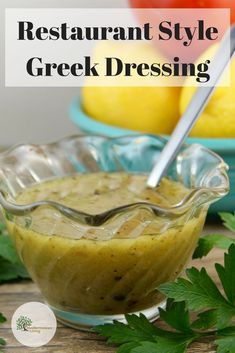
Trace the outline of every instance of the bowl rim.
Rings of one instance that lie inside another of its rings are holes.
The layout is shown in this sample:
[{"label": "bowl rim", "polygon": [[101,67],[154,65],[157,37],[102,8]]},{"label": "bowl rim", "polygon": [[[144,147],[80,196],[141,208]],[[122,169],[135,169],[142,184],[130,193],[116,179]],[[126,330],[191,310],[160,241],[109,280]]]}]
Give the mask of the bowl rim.
[{"label": "bowl rim", "polygon": [[[45,206],[49,201],[51,207],[57,208],[60,213],[69,218],[79,222],[93,226],[99,226],[106,222],[110,219],[124,211],[131,211],[135,208],[139,207],[147,209],[158,215],[164,215],[176,218],[186,213],[191,209],[199,204],[205,204],[210,203],[220,198],[228,193],[229,189],[229,181],[227,173],[228,166],[221,157],[209,149],[198,144],[188,146],[186,144],[184,151],[195,151],[195,149],[201,149],[206,153],[211,155],[217,159],[218,163],[214,169],[218,172],[224,181],[223,186],[211,187],[195,187],[178,203],[165,208],[149,202],[138,202],[117,207],[108,210],[102,213],[95,214],[91,214],[68,207],[63,204],[49,200],[40,200],[37,206],[35,202],[22,205],[18,204],[8,199],[6,191],[0,187],[0,204],[4,210],[12,214],[20,216],[24,216],[31,213],[37,207]],[[97,138],[106,141],[116,141],[127,140],[127,142],[131,140],[137,141],[141,138],[152,138],[163,143],[167,140],[160,136],[149,134],[128,135],[117,137],[110,137],[98,135],[90,135],[72,135],[47,144],[20,144],[12,147],[5,151],[0,153],[0,160],[4,166],[4,159],[10,157],[14,157],[16,152],[23,147],[32,148],[37,148],[44,153],[46,159],[48,152],[50,157],[50,150],[51,146],[58,149],[69,147],[72,141],[86,139],[92,139]],[[182,154],[180,153],[177,158],[182,160]]]},{"label": "bowl rim", "polygon": [[[145,132],[137,131],[132,130],[112,125],[107,124],[99,121],[88,115],[84,110],[82,106],[82,102],[80,96],[73,98],[69,108],[69,113],[71,121],[77,125],[81,130],[87,132],[85,133],[99,134],[103,135],[106,130],[106,136],[111,137],[116,137],[123,136],[128,134],[133,135],[137,135],[141,133],[145,134]],[[198,143],[207,147],[217,152],[221,152],[234,153],[235,147],[235,138],[216,138],[188,137],[185,142],[189,144]],[[151,135],[161,136],[169,140],[170,136],[168,135],[163,135],[153,134]]]}]

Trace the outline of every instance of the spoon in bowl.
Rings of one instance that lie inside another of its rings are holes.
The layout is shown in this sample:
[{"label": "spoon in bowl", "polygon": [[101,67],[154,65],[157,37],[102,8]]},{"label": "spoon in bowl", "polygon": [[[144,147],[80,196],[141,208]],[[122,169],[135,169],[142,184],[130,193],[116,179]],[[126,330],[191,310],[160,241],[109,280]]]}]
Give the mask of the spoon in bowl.
[{"label": "spoon in bowl", "polygon": [[[154,188],[159,185],[161,178],[165,175],[168,168],[178,153],[185,139],[188,135],[197,120],[206,106],[213,93],[220,78],[228,64],[231,60],[235,51],[235,25],[233,25],[224,37],[211,65],[210,72],[210,86],[199,87],[193,96],[186,110],[172,134],[171,137],[162,151],[147,180],[147,186]],[[230,50],[229,55],[225,55],[226,51],[230,45]]]}]

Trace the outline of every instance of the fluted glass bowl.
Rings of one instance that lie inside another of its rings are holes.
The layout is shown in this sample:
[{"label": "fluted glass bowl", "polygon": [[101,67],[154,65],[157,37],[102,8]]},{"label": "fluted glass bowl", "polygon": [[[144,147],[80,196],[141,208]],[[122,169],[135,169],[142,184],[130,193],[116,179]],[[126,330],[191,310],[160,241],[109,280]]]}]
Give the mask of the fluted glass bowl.
[{"label": "fluted glass bowl", "polygon": [[[0,202],[9,231],[15,242],[18,253],[33,279],[40,289],[46,301],[54,311],[60,321],[71,326],[86,329],[94,325],[110,322],[114,319],[124,320],[124,314],[132,312],[142,312],[152,321],[158,316],[158,307],[164,303],[164,299],[157,289],[160,284],[174,279],[181,273],[192,254],[203,226],[209,205],[227,194],[229,189],[226,165],[221,158],[211,151],[199,145],[184,146],[168,171],[168,178],[180,182],[189,189],[187,195],[174,205],[164,208],[146,201],[106,210],[106,212],[93,214],[84,213],[65,206],[62,199],[57,205],[41,202],[37,209],[34,204],[17,205],[17,197],[24,189],[48,180],[82,173],[106,173],[123,172],[137,174],[148,174],[152,168],[166,142],[163,138],[150,135],[110,138],[99,136],[73,136],[48,145],[20,145],[0,154]],[[37,222],[35,216],[39,208],[41,212],[41,221]],[[73,190],[60,190],[64,194]],[[96,174],[101,178],[104,174]],[[77,202],[79,208],[79,194]]]}]

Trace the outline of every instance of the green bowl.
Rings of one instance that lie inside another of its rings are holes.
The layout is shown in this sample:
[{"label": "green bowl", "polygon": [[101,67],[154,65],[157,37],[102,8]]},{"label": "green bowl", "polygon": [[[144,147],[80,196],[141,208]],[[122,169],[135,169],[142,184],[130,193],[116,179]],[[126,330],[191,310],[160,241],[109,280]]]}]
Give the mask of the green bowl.
[{"label": "green bowl", "polygon": [[[203,145],[219,154],[229,166],[230,187],[231,187],[230,193],[220,201],[212,205],[210,209],[210,213],[227,212],[234,212],[235,208],[235,139],[211,138],[187,138],[185,142],[189,144],[196,143]],[[99,134],[112,137],[125,135],[130,134],[136,134],[136,131],[126,129],[102,123],[94,119],[86,114],[83,109],[79,98],[75,98],[70,107],[70,116],[71,120],[75,123],[80,130],[86,133],[95,134]],[[164,137],[169,138],[169,135]]]}]

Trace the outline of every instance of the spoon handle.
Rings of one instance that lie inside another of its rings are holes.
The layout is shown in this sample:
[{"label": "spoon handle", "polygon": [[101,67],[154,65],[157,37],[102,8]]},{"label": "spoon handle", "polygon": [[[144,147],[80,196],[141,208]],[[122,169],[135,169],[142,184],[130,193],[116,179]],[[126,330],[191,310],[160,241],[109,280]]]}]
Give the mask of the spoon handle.
[{"label": "spoon handle", "polygon": [[[165,174],[168,168],[178,153],[185,139],[188,135],[196,121],[206,106],[212,94],[216,87],[216,84],[230,61],[235,51],[235,25],[233,25],[222,41],[220,46],[211,65],[210,74],[210,86],[200,87],[197,89],[188,106],[172,134],[170,139],[165,146],[148,178],[147,183],[148,186],[153,188],[157,186],[162,178]],[[230,52],[229,56],[224,54],[226,51],[230,43]]]}]

